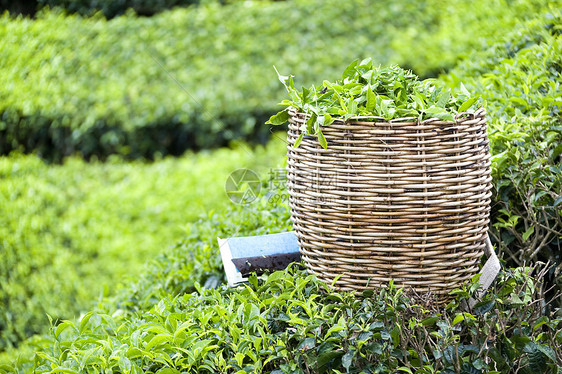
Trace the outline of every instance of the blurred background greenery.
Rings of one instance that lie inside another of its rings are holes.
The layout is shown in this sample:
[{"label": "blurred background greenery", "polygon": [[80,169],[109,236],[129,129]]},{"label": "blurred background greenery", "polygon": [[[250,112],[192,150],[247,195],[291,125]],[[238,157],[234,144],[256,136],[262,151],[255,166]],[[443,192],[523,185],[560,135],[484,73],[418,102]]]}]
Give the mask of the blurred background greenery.
[{"label": "blurred background greenery", "polygon": [[[39,0],[31,2],[0,0],[0,6],[7,10],[0,18],[0,349],[6,361],[15,357],[23,341],[48,329],[47,313],[56,320],[73,318],[116,293],[122,283],[129,290],[131,279],[144,278],[149,298],[156,298],[146,285],[168,277],[164,265],[149,273],[142,265],[188,235],[196,218],[210,210],[224,211],[228,203],[223,187],[228,173],[242,166],[266,173],[269,168],[282,166],[285,145],[263,124],[285,96],[273,68],[295,75],[298,86],[336,79],[352,59],[370,57],[378,64],[398,63],[425,78],[438,78],[442,84],[457,87],[461,82],[487,100],[494,167],[493,238],[503,258],[511,264],[542,260],[561,263],[561,126],[560,122],[561,86],[560,2],[535,0],[415,1],[323,0],[241,1]],[[251,226],[250,217],[237,218],[227,227],[244,226]],[[214,240],[212,228],[206,228],[204,239]],[[207,269],[216,272],[220,265],[214,262]],[[197,256],[217,256],[205,250]],[[560,276],[552,271],[553,282]]]}]

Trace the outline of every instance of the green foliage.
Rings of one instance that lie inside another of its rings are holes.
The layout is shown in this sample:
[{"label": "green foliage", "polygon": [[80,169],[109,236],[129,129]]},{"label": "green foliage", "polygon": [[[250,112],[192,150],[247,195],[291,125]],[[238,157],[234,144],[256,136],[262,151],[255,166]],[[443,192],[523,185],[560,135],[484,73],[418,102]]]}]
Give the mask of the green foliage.
[{"label": "green foliage", "polygon": [[86,163],[78,159],[70,159],[60,166],[48,166],[35,156],[14,155],[0,160],[0,351],[18,344],[30,335],[46,331],[46,312],[55,319],[70,319],[94,305],[97,299],[104,294],[115,295],[115,290],[127,275],[138,278],[146,261],[185,235],[185,224],[196,219],[203,211],[223,207],[230,203],[224,191],[224,184],[229,173],[240,167],[249,167],[259,172],[264,170],[282,157],[285,144],[279,141],[270,143],[267,149],[249,150],[242,146],[235,150],[224,149],[187,155],[179,159],[168,158],[154,163],[112,161],[107,163]]},{"label": "green foliage", "polygon": [[433,118],[449,121],[454,121],[456,115],[479,104],[476,96],[472,96],[461,83],[461,92],[452,95],[450,89],[437,87],[431,79],[420,81],[416,75],[397,66],[392,66],[383,68],[375,67],[370,58],[362,61],[356,60],[345,69],[341,80],[334,82],[324,81],[321,86],[312,86],[309,90],[303,87],[301,91],[296,90],[292,76],[278,76],[285,87],[290,99],[280,103],[288,107],[270,118],[266,124],[281,125],[288,119],[288,109],[293,108],[310,116],[302,133],[317,135],[322,147],[327,148],[326,140],[322,134],[321,126],[329,126],[336,119],[347,120],[354,117],[366,117],[386,121],[398,118],[412,117],[420,121]]},{"label": "green foliage", "polygon": [[[552,8],[560,8],[560,0],[544,1],[504,2],[493,0],[485,3],[465,2],[464,4],[453,1],[441,2],[438,7],[434,4],[426,3],[423,12],[431,16],[439,26],[428,25],[424,27],[432,27],[432,31],[427,33],[415,25],[411,25],[400,34],[400,38],[392,41],[391,46],[393,53],[392,61],[412,69],[419,74],[425,76],[436,76],[455,67],[459,61],[472,61],[477,65],[481,62],[475,57],[476,53],[519,26],[521,19],[534,19],[538,9],[546,10],[549,3]],[[514,21],[511,12],[520,12],[519,21]],[[527,37],[522,33],[517,43],[524,43]],[[393,27],[388,32],[396,32]],[[499,13],[496,9],[503,9]],[[427,67],[420,70],[420,66]]]},{"label": "green foliage", "polygon": [[177,246],[154,260],[142,277],[130,290],[124,289],[115,298],[74,320],[59,321],[51,326],[50,336],[32,359],[20,358],[16,363],[0,365],[0,372],[37,373],[102,373],[203,373],[210,372],[303,373],[311,372],[392,373],[401,371],[423,373],[490,373],[509,372],[557,374],[562,365],[562,352],[556,348],[562,344],[562,320],[545,313],[543,284],[545,268],[505,269],[493,286],[469,312],[461,306],[478,288],[477,280],[454,293],[456,300],[443,309],[436,309],[430,299],[422,300],[392,286],[378,293],[369,291],[357,296],[347,293],[337,293],[305,272],[292,268],[260,278],[251,277],[248,285],[233,289],[225,287],[215,237],[263,234],[288,230],[291,226],[287,205],[273,205],[263,199],[252,205],[232,207],[221,214],[211,213],[190,226],[190,235]]},{"label": "green foliage", "polygon": [[194,292],[198,283],[205,288],[216,288],[222,285],[225,280],[220,257],[217,251],[217,236],[221,238],[254,235],[259,235],[289,231],[292,227],[288,207],[283,203],[265,199],[261,199],[249,205],[239,206],[233,206],[225,213],[219,214],[213,211],[202,217],[195,223],[188,225],[186,238],[180,242],[174,247],[149,263],[145,270],[131,287],[123,289],[113,300],[119,307],[131,311],[140,311],[148,309],[164,297]]},{"label": "green foliage", "polygon": [[503,257],[512,264],[519,265],[540,260],[555,262],[557,267],[550,276],[559,281],[562,270],[561,246],[562,242],[562,132],[561,118],[562,98],[562,15],[559,9],[554,9],[519,27],[512,33],[499,39],[483,51],[464,61],[448,75],[440,78],[454,87],[462,81],[471,92],[478,92],[487,102],[486,106],[490,120],[489,131],[494,182],[492,233]]},{"label": "green foliage", "polygon": [[[561,351],[556,349],[562,342],[562,320],[542,315],[540,279],[531,276],[528,269],[508,270],[502,273],[495,289],[485,294],[482,301],[470,312],[463,311],[458,305],[474,293],[477,283],[457,292],[457,299],[444,310],[437,310],[426,304],[417,304],[401,289],[391,288],[377,293],[356,297],[348,293],[333,293],[329,287],[302,271],[290,269],[261,278],[251,277],[249,285],[234,289],[223,287],[208,290],[195,281],[194,292],[166,295],[134,312],[111,309],[88,312],[77,321],[63,321],[51,327],[49,346],[38,352],[32,362],[19,362],[18,372],[51,373],[61,372],[72,373],[210,373],[219,372],[292,373],[345,373],[393,373],[399,371],[422,373],[463,373],[536,372],[557,374],[562,365]],[[170,280],[179,274],[163,276]],[[239,218],[236,213],[230,212],[230,217]],[[3,370],[14,370],[9,365]],[[182,279],[191,282],[185,274]]]},{"label": "green foliage", "polygon": [[[87,158],[117,153],[132,158],[182,153],[186,149],[199,149],[223,145],[232,139],[243,138],[265,141],[268,131],[263,124],[276,109],[275,105],[283,89],[271,79],[273,64],[283,71],[292,71],[305,86],[327,79],[335,79],[345,67],[344,62],[354,57],[372,57],[376,64],[403,63],[412,48],[401,39],[415,30],[429,40],[422,51],[440,57],[431,64],[414,53],[408,56],[416,73],[422,76],[447,67],[469,49],[480,47],[480,37],[501,33],[545,7],[546,1],[507,0],[467,2],[463,1],[373,1],[302,0],[281,2],[238,2],[224,7],[215,3],[161,13],[151,18],[138,18],[131,14],[108,21],[101,17],[84,18],[55,11],[43,11],[34,19],[0,17],[0,88],[0,155],[15,149],[36,153],[45,158],[59,160],[65,155],[78,153]],[[450,34],[447,29],[449,16],[465,18],[469,14],[472,22],[459,22]],[[180,89],[168,73],[186,89]],[[472,10],[486,8],[483,13]]]}]

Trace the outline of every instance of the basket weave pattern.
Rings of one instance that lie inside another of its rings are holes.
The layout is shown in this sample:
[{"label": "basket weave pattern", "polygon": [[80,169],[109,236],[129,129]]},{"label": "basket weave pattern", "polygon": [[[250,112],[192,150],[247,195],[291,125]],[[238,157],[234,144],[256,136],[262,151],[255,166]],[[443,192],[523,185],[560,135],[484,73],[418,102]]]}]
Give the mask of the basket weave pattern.
[{"label": "basket weave pattern", "polygon": [[478,272],[478,262],[484,251],[489,219],[491,188],[489,149],[485,111],[481,109],[473,114],[463,114],[454,122],[432,119],[419,122],[411,118],[388,121],[374,118],[337,121],[322,129],[329,146],[325,151],[314,136],[305,136],[297,149],[293,146],[307,120],[307,115],[291,111],[288,138],[288,186],[292,218],[304,261],[309,271],[328,284],[335,282],[335,288],[344,291],[371,289],[385,286],[391,279],[399,286],[411,287],[417,292],[431,292],[436,295],[443,295],[460,286]]}]

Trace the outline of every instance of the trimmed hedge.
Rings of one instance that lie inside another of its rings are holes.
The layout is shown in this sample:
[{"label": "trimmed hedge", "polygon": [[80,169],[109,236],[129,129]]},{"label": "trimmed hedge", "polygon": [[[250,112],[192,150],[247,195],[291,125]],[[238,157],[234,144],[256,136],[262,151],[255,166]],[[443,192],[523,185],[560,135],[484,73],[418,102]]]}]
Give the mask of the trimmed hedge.
[{"label": "trimmed hedge", "polygon": [[483,51],[464,61],[448,75],[440,78],[455,87],[462,81],[471,92],[480,93],[487,102],[486,107],[490,121],[489,132],[492,156],[492,173],[494,180],[492,222],[491,234],[500,254],[509,264],[518,266],[539,261],[549,261],[557,266],[548,277],[561,288],[562,261],[562,86],[562,14],[558,8],[553,8],[540,17],[523,25],[507,36],[502,37]]},{"label": "trimmed hedge", "polygon": [[[165,12],[150,18],[137,18],[132,15],[106,20],[99,17],[85,19],[77,16],[67,16],[55,11],[41,13],[36,20],[0,17],[0,145],[0,155],[16,149],[37,153],[46,159],[59,160],[68,155],[78,153],[87,158],[94,156],[102,158],[115,153],[132,158],[180,154],[187,149],[200,149],[224,145],[233,139],[243,138],[263,142],[267,139],[268,129],[262,125],[277,109],[275,104],[282,95],[282,87],[275,81],[274,64],[281,71],[292,71],[304,86],[328,78],[335,79],[353,57],[373,57],[375,63],[408,63],[421,77],[449,68],[468,50],[480,46],[480,38],[503,32],[546,6],[547,1],[480,0],[472,4],[457,0],[445,4],[440,1],[370,1],[303,0],[291,2],[237,2],[226,7],[214,4]],[[402,42],[414,29],[429,43],[422,49]],[[159,63],[186,89],[179,88]],[[467,17],[467,21],[450,23],[448,19],[461,19]],[[486,9],[486,12],[473,12],[473,7]],[[439,55],[437,59],[426,58],[428,54]]]},{"label": "trimmed hedge", "polygon": [[235,150],[224,149],[187,155],[179,159],[169,158],[153,163],[111,161],[103,164],[96,162],[88,163],[74,158],[66,160],[64,165],[45,165],[37,156],[13,155],[0,159],[0,352],[18,345],[30,335],[47,332],[47,313],[55,320],[77,318],[82,311],[90,309],[102,295],[114,295],[126,277],[143,278],[144,263],[184,236],[186,223],[196,220],[202,212],[224,207],[230,203],[224,191],[224,184],[230,172],[241,167],[248,167],[263,173],[283,156],[285,145],[282,141],[273,142],[265,149],[247,150],[245,146]]},{"label": "trimmed hedge", "polygon": [[562,342],[562,321],[544,311],[541,269],[506,269],[472,312],[462,311],[460,304],[475,293],[476,283],[455,292],[457,300],[441,310],[431,307],[431,301],[416,303],[412,297],[395,288],[375,294],[366,292],[363,298],[346,293],[335,293],[305,272],[292,269],[271,274],[263,279],[251,278],[249,285],[232,290],[220,284],[224,281],[215,236],[252,235],[284,231],[290,227],[288,209],[284,205],[273,207],[262,200],[252,206],[230,209],[221,215],[211,214],[193,225],[190,236],[174,249],[155,260],[142,280],[119,296],[117,304],[109,302],[73,321],[60,321],[52,326],[48,340],[31,361],[21,359],[13,364],[0,365],[0,373],[16,371],[20,373],[218,373],[393,373],[397,372],[436,373],[505,373],[509,372],[557,374],[562,367],[562,353],[558,348]]}]

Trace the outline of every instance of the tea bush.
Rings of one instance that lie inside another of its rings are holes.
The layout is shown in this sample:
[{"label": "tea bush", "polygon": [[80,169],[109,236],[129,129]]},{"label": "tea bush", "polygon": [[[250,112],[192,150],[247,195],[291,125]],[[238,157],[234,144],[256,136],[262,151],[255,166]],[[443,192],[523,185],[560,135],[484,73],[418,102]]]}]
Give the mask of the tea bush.
[{"label": "tea bush", "polygon": [[413,298],[394,288],[376,294],[366,293],[364,298],[345,293],[335,293],[303,271],[290,269],[261,278],[251,277],[249,285],[233,289],[224,287],[215,236],[262,234],[286,230],[290,225],[287,209],[283,204],[273,207],[264,200],[252,206],[231,209],[220,215],[210,215],[192,225],[191,235],[174,250],[154,261],[146,277],[116,299],[126,300],[117,304],[108,303],[74,321],[61,321],[52,325],[49,345],[37,352],[34,360],[20,360],[13,365],[0,365],[0,372],[35,373],[63,372],[68,373],[208,373],[217,372],[294,373],[323,372],[378,373],[405,372],[428,373],[490,373],[509,372],[557,374],[562,367],[562,353],[558,348],[562,342],[562,321],[544,313],[541,269],[521,269],[504,270],[494,287],[470,313],[461,309],[460,304],[474,294],[477,284],[456,291],[456,300],[440,311],[427,302],[415,303]]},{"label": "tea bush", "polygon": [[130,8],[140,15],[151,15],[178,6],[185,6],[199,3],[198,0],[123,0],[117,1],[113,0],[36,0],[39,8],[46,6],[52,7],[61,7],[70,12],[76,12],[85,15],[91,15],[100,10],[108,18],[117,16],[124,13]]},{"label": "tea bush", "polygon": [[240,236],[269,234],[288,231],[292,229],[292,223],[286,201],[276,202],[264,198],[248,206],[230,206],[227,211],[218,212],[212,211],[202,217],[195,223],[188,225],[186,237],[169,251],[159,255],[157,259],[148,263],[146,269],[130,287],[124,288],[108,304],[110,309],[115,304],[121,309],[133,312],[149,309],[162,298],[172,295],[195,292],[197,283],[205,288],[216,288],[221,286],[225,281],[220,255],[217,251],[217,236],[222,238]]},{"label": "tea bush", "polygon": [[486,49],[461,63],[449,75],[440,78],[454,87],[462,81],[471,92],[479,93],[487,101],[486,106],[490,120],[489,132],[492,156],[492,172],[494,180],[492,235],[502,257],[512,265],[541,261],[553,261],[557,266],[550,276],[559,282],[562,271],[562,142],[561,110],[562,106],[562,15],[559,9],[554,8],[542,16],[523,25],[509,35],[500,38]]},{"label": "tea bush", "polygon": [[283,157],[285,144],[279,141],[270,143],[267,149],[248,150],[244,145],[234,151],[225,149],[188,155],[179,159],[167,158],[154,163],[111,161],[107,163],[86,163],[78,159],[70,159],[60,166],[48,166],[35,156],[12,155],[8,158],[0,158],[0,332],[0,351],[18,344],[29,335],[46,332],[46,312],[56,320],[72,318],[91,307],[104,295],[113,295],[124,277],[142,273],[144,262],[162,251],[185,235],[185,224],[194,220],[204,211],[225,206],[230,203],[224,191],[224,184],[229,173],[240,167],[249,167],[257,171],[265,171]]},{"label": "tea bush", "polygon": [[[291,71],[305,85],[325,79],[335,79],[351,59],[358,57],[372,57],[376,64],[407,63],[421,76],[448,69],[470,48],[480,48],[480,38],[503,32],[545,8],[549,1],[503,0],[468,2],[456,0],[445,3],[438,1],[371,1],[302,0],[281,2],[238,2],[224,7],[215,3],[161,13],[151,18],[138,18],[131,14],[108,21],[102,17],[84,18],[55,11],[40,12],[35,19],[0,17],[0,88],[0,155],[15,149],[37,153],[44,158],[59,160],[66,155],[78,153],[87,158],[117,153],[132,158],[180,154],[187,149],[199,149],[224,145],[232,139],[243,138],[265,142],[269,131],[262,125],[276,109],[275,104],[282,95],[282,89],[273,79],[273,64],[281,71]],[[412,30],[425,35],[428,44],[413,50],[409,44],[399,44]],[[468,17],[466,22],[449,23],[449,18]],[[422,52],[440,56],[431,60],[420,57]],[[474,8],[486,9],[486,12],[472,12]],[[186,89],[181,89],[167,72]]]}]

